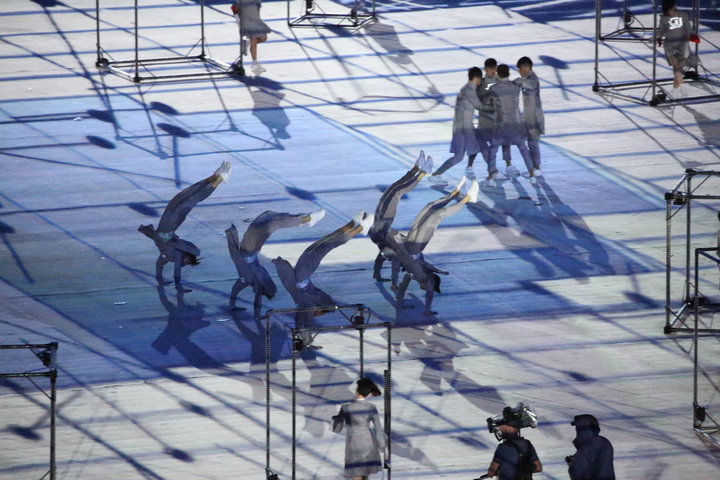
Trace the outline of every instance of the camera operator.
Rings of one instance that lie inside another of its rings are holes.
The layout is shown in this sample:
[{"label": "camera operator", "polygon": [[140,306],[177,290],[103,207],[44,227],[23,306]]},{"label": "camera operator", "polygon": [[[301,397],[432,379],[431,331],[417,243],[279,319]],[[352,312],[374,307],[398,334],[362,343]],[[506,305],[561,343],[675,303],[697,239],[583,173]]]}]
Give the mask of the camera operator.
[{"label": "camera operator", "polygon": [[565,457],[569,467],[570,480],[615,480],[613,461],[613,448],[611,442],[604,437],[599,435],[600,429],[598,420],[592,415],[584,414],[575,416],[571,425],[575,426],[576,432],[576,438],[572,441],[577,450],[574,456]]},{"label": "camera operator", "polygon": [[[520,436],[520,428],[527,426],[535,426],[534,414],[530,425],[523,417],[525,411],[520,403],[516,409],[507,406],[503,413],[503,419],[496,422],[499,438],[503,440],[498,446],[485,478],[498,476],[498,480],[532,480],[532,473],[541,472],[542,466],[534,447],[530,441]],[[489,425],[493,419],[488,419]]]}]

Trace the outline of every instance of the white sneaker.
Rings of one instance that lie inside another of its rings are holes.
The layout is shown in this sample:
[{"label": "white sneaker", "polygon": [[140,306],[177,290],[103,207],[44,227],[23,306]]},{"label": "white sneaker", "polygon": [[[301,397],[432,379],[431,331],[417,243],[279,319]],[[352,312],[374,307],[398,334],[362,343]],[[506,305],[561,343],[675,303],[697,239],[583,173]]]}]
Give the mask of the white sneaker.
[{"label": "white sneaker", "polygon": [[360,233],[363,235],[367,235],[370,229],[374,223],[374,214],[365,214],[365,218],[360,222],[361,227],[362,225],[362,230]]},{"label": "white sneaker", "polygon": [[438,185],[445,184],[449,183],[441,176],[443,175],[430,175],[428,178],[429,182]]},{"label": "white sneaker", "polygon": [[360,210],[359,213],[352,217],[352,221],[355,226],[360,226],[365,215],[365,214],[364,210]]},{"label": "white sneaker", "polygon": [[433,159],[432,157],[428,155],[425,160],[424,165],[420,168],[428,175],[432,174],[433,167]]},{"label": "white sneaker", "polygon": [[533,177],[529,177],[529,180],[530,184],[535,185],[537,182],[537,180],[535,176],[531,176]]},{"label": "white sneaker", "polygon": [[415,164],[417,166],[422,170],[425,163],[425,155],[423,150],[421,150]]},{"label": "white sneaker", "polygon": [[681,99],[685,97],[684,93],[682,89],[682,84],[681,87],[675,88],[672,89],[672,99],[675,100]]},{"label": "white sneaker", "polygon": [[465,175],[463,175],[455,188],[457,190],[461,192],[462,192],[462,188],[464,187],[466,183],[466,179]]},{"label": "white sneaker", "polygon": [[474,179],[475,177],[474,170],[473,172],[473,167],[469,166],[465,169],[465,176],[470,179]]},{"label": "white sneaker", "polygon": [[310,213],[309,215],[310,217],[310,221],[308,222],[308,226],[311,227],[313,226],[324,217],[326,211],[324,208]]},{"label": "white sneaker", "polygon": [[520,175],[520,173],[517,168],[512,165],[508,165],[510,166],[507,166],[504,173],[509,176],[511,177]]},{"label": "white sneaker", "polygon": [[228,179],[232,169],[232,165],[228,162],[224,161],[221,165],[215,172],[215,174],[219,174],[222,178],[223,183],[227,182]]},{"label": "white sneaker", "polygon": [[535,177],[539,177],[543,176],[543,174],[541,170],[539,169],[535,169],[534,171],[534,175]]},{"label": "white sneaker", "polygon": [[481,185],[484,187],[495,187],[496,185],[495,181],[492,179],[488,179],[490,180],[485,180],[481,182]]},{"label": "white sneaker", "polygon": [[257,73],[264,72],[267,70],[257,61],[253,61],[251,67],[252,70]]},{"label": "white sneaker", "polygon": [[466,195],[470,197],[469,202],[474,204],[477,200],[477,198],[479,190],[479,186],[477,180],[473,180],[468,190]]}]

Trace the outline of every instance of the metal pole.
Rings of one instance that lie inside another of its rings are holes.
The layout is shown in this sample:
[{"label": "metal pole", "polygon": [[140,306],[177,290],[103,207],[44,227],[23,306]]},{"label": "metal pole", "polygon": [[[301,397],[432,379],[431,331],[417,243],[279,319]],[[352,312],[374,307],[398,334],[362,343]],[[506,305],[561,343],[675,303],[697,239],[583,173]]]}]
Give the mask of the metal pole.
[{"label": "metal pole", "polygon": [[655,0],[652,0],[653,14],[653,56],[652,71],[651,94],[651,100],[655,100],[657,93],[657,43],[655,37],[657,33],[658,23],[657,16],[658,18],[656,5]]},{"label": "metal pole", "polygon": [[360,378],[364,378],[364,329],[361,328],[359,332],[360,336],[359,343],[360,343],[359,347],[360,363]]},{"label": "metal pole", "polygon": [[387,438],[388,460],[388,480],[391,480],[391,472],[392,464],[391,459],[392,449],[391,445],[392,423],[391,419],[392,407],[392,357],[391,353],[392,349],[392,327],[388,325],[387,334],[388,341],[387,352],[387,368],[386,375],[387,379],[386,390],[386,400],[387,404],[386,409],[386,430]]},{"label": "metal pole", "polygon": [[601,25],[602,5],[602,0],[596,0],[595,2],[596,12],[595,10],[596,18],[595,48],[595,57],[594,70],[595,80],[593,90],[597,92],[599,88],[599,46]]},{"label": "metal pole", "polygon": [[292,329],[292,338],[293,340],[291,348],[292,352],[291,358],[292,358],[292,434],[292,480],[296,480],[296,355],[295,340],[297,333],[297,329]]},{"label": "metal pole", "polygon": [[270,468],[270,434],[271,430],[270,423],[270,367],[271,356],[270,349],[271,344],[270,339],[270,314],[266,312],[266,329],[265,336],[266,370],[265,381],[266,379],[266,472],[268,472]]},{"label": "metal pole", "polygon": [[691,251],[691,215],[692,191],[691,189],[692,175],[688,175],[686,186],[687,184],[686,217],[686,281],[685,292],[688,297],[690,294],[690,273]]},{"label": "metal pole", "polygon": [[205,35],[204,24],[205,26],[204,12],[205,0],[201,0],[200,4],[201,14],[201,52],[200,57],[204,59],[205,57]]},{"label": "metal pole", "polygon": [[96,3],[96,39],[97,55],[96,64],[100,63],[102,59],[101,57],[100,34],[100,12],[99,1],[101,0],[96,0],[95,5]]},{"label": "metal pole", "polygon": [[[698,288],[699,273],[698,262],[699,257],[697,248],[695,251],[695,279],[694,320],[693,345],[694,353],[693,358],[694,364],[693,387],[693,404],[694,410],[698,403],[698,345],[698,317],[699,313]],[[695,424],[695,410],[693,413],[694,422]]]},{"label": "metal pole", "polygon": [[670,333],[668,330],[670,326],[671,306],[671,261],[672,257],[671,252],[671,234],[672,212],[672,200],[670,195],[666,199],[667,206],[666,207],[666,328],[665,334]]},{"label": "metal pole", "polygon": [[56,427],[55,423],[56,419],[56,385],[57,371],[53,365],[50,376],[51,384],[51,390],[50,421],[50,480],[56,480]]},{"label": "metal pole", "polygon": [[134,82],[140,82],[139,71],[139,37],[138,16],[139,18],[138,11],[138,0],[135,0],[135,13],[134,11],[135,25],[135,75]]}]

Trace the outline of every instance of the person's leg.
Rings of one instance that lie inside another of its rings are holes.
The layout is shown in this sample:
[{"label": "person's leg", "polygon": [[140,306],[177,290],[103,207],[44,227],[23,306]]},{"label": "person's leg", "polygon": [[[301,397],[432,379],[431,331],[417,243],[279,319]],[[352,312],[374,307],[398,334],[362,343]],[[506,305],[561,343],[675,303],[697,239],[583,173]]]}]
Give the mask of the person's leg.
[{"label": "person's leg", "polygon": [[256,290],[255,288],[254,309],[254,317],[258,319],[261,315],[262,305],[262,298],[263,296],[261,288],[257,288]]},{"label": "person's leg", "polygon": [[[406,244],[412,244],[416,242],[416,239],[420,225],[424,224],[427,220],[434,212],[447,206],[452,200],[458,196],[460,192],[459,189],[461,185],[458,185],[453,191],[436,200],[429,203],[418,213],[411,226],[407,235]],[[411,255],[417,252],[410,252]]]},{"label": "person's leg", "polygon": [[493,142],[490,145],[488,149],[488,157],[486,160],[488,173],[487,180],[491,181],[496,172],[497,172],[496,161],[497,152],[501,144]]},{"label": "person's leg", "polygon": [[[410,255],[415,255],[423,251],[428,242],[430,241],[435,231],[443,219],[452,215],[458,211],[469,201],[474,201],[473,197],[473,193],[469,192],[456,203],[451,205],[433,209],[426,216],[423,221],[414,226],[408,234],[408,238],[405,242],[406,247]],[[459,196],[458,192],[455,196]]]},{"label": "person's leg", "polygon": [[234,310],[243,310],[245,309],[236,306],[236,301],[237,297],[242,290],[249,286],[249,285],[242,280],[243,279],[238,278],[234,284],[231,291],[230,302],[230,307]]},{"label": "person's leg", "polygon": [[373,278],[378,281],[382,281],[383,279],[381,273],[382,266],[385,260],[385,258],[382,252],[379,252],[374,262],[373,271]]},{"label": "person's leg", "polygon": [[503,160],[504,160],[507,166],[511,165],[511,160],[512,162],[511,155],[510,144],[504,144],[502,147]]},{"label": "person's leg", "polygon": [[263,35],[262,37],[251,38],[250,41],[250,52],[253,62],[257,62],[257,45],[266,41],[267,39],[267,35]]},{"label": "person's leg", "polygon": [[456,153],[442,164],[430,177],[432,180],[432,177],[438,177],[454,166],[462,162],[465,154],[464,150]]},{"label": "person's leg", "polygon": [[541,159],[539,143],[540,139],[540,133],[539,129],[535,128],[528,128],[528,139],[527,144],[529,152],[533,167],[535,171],[536,176],[538,176],[538,172],[541,167]]},{"label": "person's leg", "polygon": [[163,269],[166,264],[170,261],[166,259],[164,255],[160,254],[156,262],[156,281],[161,285],[169,285],[171,282],[164,280],[163,275]]},{"label": "person's leg", "polygon": [[468,167],[472,167],[474,162],[477,155],[478,154],[473,154],[468,156]]},{"label": "person's leg", "polygon": [[288,228],[300,226],[313,220],[318,217],[324,216],[325,211],[322,209],[309,214],[292,214],[284,212],[265,211],[254,219],[243,236],[239,249],[245,254],[253,255],[258,253],[271,234],[280,228]]},{"label": "person's leg", "polygon": [[434,298],[435,288],[435,275],[429,274],[427,279],[425,283],[425,306],[424,315],[435,315],[439,312],[432,310],[432,303]]},{"label": "person's leg", "polygon": [[398,287],[396,295],[397,308],[403,308],[402,304],[407,289],[410,283],[411,279],[411,275],[408,273],[406,273],[402,281]]},{"label": "person's leg", "polygon": [[296,264],[295,268],[296,282],[302,282],[307,281],[315,271],[324,257],[332,250],[346,243],[352,238],[363,230],[363,226],[352,221],[339,229],[323,237],[308,247],[301,255]]},{"label": "person's leg", "polygon": [[420,180],[427,174],[416,165],[397,181],[387,188],[381,197],[376,208],[375,213],[373,227],[376,231],[382,234],[386,233],[392,223],[392,221],[396,215],[397,209],[399,202],[403,195],[415,188]]},{"label": "person's leg", "polygon": [[[214,174],[186,188],[175,196],[168,204],[158,224],[157,231],[161,236],[171,234],[183,223],[191,210],[200,202],[209,197],[220,184],[227,180],[232,168],[230,162],[223,162],[221,166],[216,170]],[[167,241],[167,237],[162,239]]]}]

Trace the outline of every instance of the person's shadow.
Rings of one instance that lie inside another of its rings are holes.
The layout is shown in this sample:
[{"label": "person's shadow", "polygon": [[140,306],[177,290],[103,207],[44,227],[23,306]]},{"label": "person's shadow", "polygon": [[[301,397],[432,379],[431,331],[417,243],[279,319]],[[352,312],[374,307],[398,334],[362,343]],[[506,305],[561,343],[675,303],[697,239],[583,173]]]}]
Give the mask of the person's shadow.
[{"label": "person's shadow", "polygon": [[[514,180],[510,181],[518,194],[518,198],[508,198],[503,184],[500,188],[487,188],[482,190],[495,202],[492,208],[480,201],[466,204],[468,208],[497,239],[514,254],[533,265],[540,276],[546,278],[557,277],[556,269],[561,271],[582,283],[587,282],[588,273],[599,271],[603,274],[611,274],[615,272],[610,264],[607,251],[590,230],[584,220],[568,205],[564,204],[547,182],[541,176],[535,188],[539,205],[534,204],[521,182]],[[510,227],[513,221],[519,227],[520,233]]]},{"label": "person's shadow", "polygon": [[402,44],[396,31],[394,26],[388,24],[384,24],[379,22],[370,22],[363,27],[365,33],[381,47],[391,54],[387,57],[399,65],[408,65],[413,61],[409,58],[414,52]]},{"label": "person's shadow", "polygon": [[281,91],[283,87],[281,83],[262,77],[244,77],[242,82],[246,85],[253,101],[253,106],[252,115],[256,117],[262,124],[266,126],[272,135],[275,141],[275,147],[282,149],[284,148],[279,140],[292,138],[287,130],[291,122],[284,109],[280,104],[286,95]]}]

